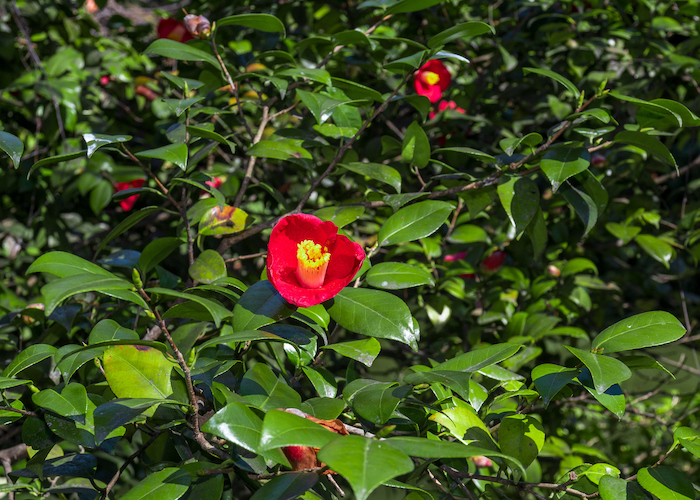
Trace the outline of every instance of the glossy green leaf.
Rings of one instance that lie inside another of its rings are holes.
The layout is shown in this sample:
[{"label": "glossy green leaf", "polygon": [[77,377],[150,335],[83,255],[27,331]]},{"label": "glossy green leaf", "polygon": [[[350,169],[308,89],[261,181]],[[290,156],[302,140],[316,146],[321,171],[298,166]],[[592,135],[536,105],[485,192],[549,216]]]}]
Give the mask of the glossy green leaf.
[{"label": "glossy green leaf", "polygon": [[386,443],[357,436],[342,436],[322,448],[318,454],[318,458],[332,469],[342,475],[350,484],[357,500],[366,500],[372,491],[388,480],[412,471],[414,466],[410,458],[404,453]]},{"label": "glossy green leaf", "polygon": [[651,498],[647,492],[635,481],[629,481],[611,476],[604,476],[600,479],[599,486],[600,496],[602,500],[650,500]]},{"label": "glossy green leaf", "polygon": [[700,458],[700,431],[687,427],[677,427],[674,431],[674,444],[680,444],[682,446],[696,457]]},{"label": "glossy green leaf", "polygon": [[642,114],[642,122],[648,119],[649,114],[666,117],[671,119],[676,127],[680,127],[684,126],[683,120],[680,114],[676,113],[671,107],[664,105],[646,101],[635,97],[624,95],[615,90],[611,90],[608,94],[613,97],[620,100],[633,103],[646,111],[646,116]]},{"label": "glossy green leaf", "polygon": [[666,242],[654,236],[646,234],[641,234],[636,236],[635,240],[645,252],[657,261],[664,265],[666,269],[670,269],[670,261],[674,258],[675,254],[673,247]]},{"label": "glossy green leaf", "polygon": [[0,131],[0,147],[11,159],[16,170],[19,166],[24,149],[24,144],[19,138],[7,132]]},{"label": "glossy green leaf", "polygon": [[365,276],[367,283],[372,287],[391,290],[408,288],[423,285],[435,286],[435,282],[431,274],[423,268],[404,263],[394,262],[382,262],[372,267]]},{"label": "glossy green leaf", "polygon": [[258,490],[253,495],[249,500],[267,500],[271,499],[280,500],[294,500],[298,498],[305,492],[310,489],[317,483],[319,478],[318,474],[310,473],[299,473],[295,474],[285,474],[277,476],[268,481]]},{"label": "glossy green leaf", "polygon": [[310,420],[300,416],[284,411],[274,409],[267,412],[263,421],[260,442],[260,451],[288,446],[307,446],[321,448],[336,438],[337,434]]},{"label": "glossy green leaf", "polygon": [[410,311],[404,301],[389,293],[376,290],[345,287],[333,300],[333,304],[328,310],[331,318],[344,328],[352,332],[374,337],[390,339],[405,343],[413,349],[417,348],[418,335],[413,326],[413,321]]},{"label": "glossy green leaf", "polygon": [[[187,145],[180,143],[175,144],[171,144],[157,148],[136,153],[138,157],[158,159],[175,164],[184,171],[187,166],[188,150]],[[166,40],[158,40],[162,42]]]},{"label": "glossy green leaf", "polygon": [[499,451],[486,426],[473,409],[469,406],[456,406],[456,407],[445,409],[433,414],[429,418],[445,427],[457,440],[465,444],[489,449],[495,451]]},{"label": "glossy green leaf", "polygon": [[87,157],[89,158],[100,148],[107,145],[127,142],[131,140],[133,136],[127,135],[110,135],[100,134],[86,133],[82,135],[86,143],[87,149]]},{"label": "glossy green leaf", "polygon": [[410,456],[425,458],[466,458],[475,456],[506,457],[503,453],[499,453],[489,449],[472,446],[467,446],[459,442],[430,439],[406,436],[388,438],[384,441]]},{"label": "glossy green leaf", "polygon": [[182,404],[172,400],[168,400],[147,398],[129,398],[125,399],[115,399],[102,404],[94,410],[93,415],[95,426],[95,434],[96,442],[101,443],[110,433],[119,428],[138,419],[147,410],[163,403]]},{"label": "glossy green leaf", "polygon": [[595,225],[598,218],[598,207],[592,198],[584,192],[566,183],[561,188],[560,192],[567,202],[572,205],[576,213],[585,225],[585,229],[584,236],[586,236]]},{"label": "glossy green leaf", "polygon": [[615,137],[613,142],[631,144],[651,154],[659,160],[677,168],[676,161],[666,146],[658,138],[642,132],[624,130],[618,133]]},{"label": "glossy green leaf", "polygon": [[553,398],[561,389],[578,376],[580,370],[576,369],[567,368],[560,366],[546,363],[537,366],[532,370],[531,377],[535,386],[542,397],[545,409]]},{"label": "glossy green leaf", "polygon": [[578,380],[589,393],[599,402],[605,407],[612,412],[620,419],[624,414],[625,408],[625,398],[619,384],[614,384],[603,393],[599,392],[595,387],[589,368],[584,368],[578,376]]},{"label": "glossy green leaf", "polygon": [[164,98],[162,99],[173,111],[178,117],[195,104],[205,99],[205,96],[198,96],[185,99],[170,99]]},{"label": "glossy green leaf", "polygon": [[227,309],[214,299],[206,299],[193,293],[180,292],[173,290],[157,287],[146,289],[146,293],[154,293],[179,299],[184,299],[193,301],[206,309],[211,316],[217,327],[219,326],[224,319],[231,316],[232,312]]},{"label": "glossy green leaf", "polygon": [[405,13],[418,11],[426,9],[438,4],[440,0],[401,0],[386,10],[385,15],[389,15]]},{"label": "glossy green leaf", "polygon": [[0,390],[2,390],[32,383],[32,381],[30,380],[16,379],[8,377],[0,376]]},{"label": "glossy green leaf", "polygon": [[589,369],[594,382],[596,391],[600,393],[605,393],[608,388],[630,378],[631,376],[631,371],[624,363],[615,358],[586,351],[568,346],[563,346],[573,354]]},{"label": "glossy green leaf", "polygon": [[87,393],[85,388],[82,384],[74,383],[70,383],[63,388],[60,392],[54,389],[46,389],[32,395],[32,400],[36,405],[65,417],[75,417],[87,414]]},{"label": "glossy green leaf", "polygon": [[130,489],[125,495],[120,498],[123,500],[151,500],[155,499],[172,500],[176,500],[183,496],[187,491],[190,485],[192,478],[189,472],[175,467],[167,467],[157,472],[151,473],[144,479]]},{"label": "glossy green leaf", "polygon": [[262,419],[259,417],[247,406],[241,403],[234,402],[228,404],[217,412],[206,422],[202,428],[204,432],[210,433],[234,443],[251,452],[258,453],[259,446],[262,427]]},{"label": "glossy green leaf", "polygon": [[451,389],[466,401],[470,400],[470,386],[471,372],[466,372],[450,370],[433,370],[429,371],[412,373],[403,378],[404,382],[409,383],[414,385],[439,383]]},{"label": "glossy green leaf", "polygon": [[209,249],[203,251],[197,258],[194,263],[189,269],[188,272],[191,278],[197,281],[210,284],[219,279],[227,276],[226,263],[219,253],[214,250]]},{"label": "glossy green leaf", "polygon": [[356,206],[341,206],[335,207],[331,206],[319,209],[314,212],[314,215],[325,221],[331,221],[340,228],[359,219],[365,212],[365,207],[354,205]]},{"label": "glossy green leaf", "polygon": [[88,273],[111,277],[117,277],[101,267],[73,254],[60,251],[53,251],[42,255],[35,260],[27,269],[27,273],[42,272],[46,272],[57,276],[61,278]]},{"label": "glossy green leaf", "polygon": [[648,467],[640,469],[637,474],[637,480],[642,487],[660,499],[669,500],[693,500],[696,498],[695,489],[691,481],[680,471],[671,467],[662,465],[654,468]]},{"label": "glossy green leaf", "polygon": [[270,158],[284,160],[291,158],[304,158],[311,159],[312,157],[308,151],[291,140],[262,140],[249,148],[246,154],[250,156]]},{"label": "glossy green leaf", "polygon": [[376,163],[352,162],[350,163],[340,164],[340,166],[358,174],[369,177],[383,183],[390,185],[395,189],[397,193],[401,193],[401,176],[397,170],[389,166]]},{"label": "glossy green leaf", "polygon": [[146,207],[132,213],[113,228],[105,237],[101,239],[95,254],[99,254],[104,249],[105,249],[112,240],[126,231],[153,213],[162,209],[160,207],[150,206],[151,207]]},{"label": "glossy green leaf", "polygon": [[443,148],[440,148],[433,151],[433,155],[442,154],[450,152],[454,153],[463,154],[485,163],[496,163],[496,159],[492,156],[475,149],[467,147],[447,147]]},{"label": "glossy green leaf", "polygon": [[574,84],[570,80],[559,74],[547,69],[526,67],[527,68],[523,68],[524,75],[525,74],[533,73],[548,77],[556,81],[562,85],[573,94],[576,99],[579,99],[580,92]]},{"label": "glossy green leaf", "polygon": [[539,190],[535,182],[528,178],[516,176],[505,176],[501,178],[497,188],[498,195],[505,210],[511,222],[515,227],[518,238],[523,233],[535,216],[539,207],[540,199]]},{"label": "glossy green leaf", "polygon": [[540,163],[541,168],[550,181],[552,185],[553,192],[556,192],[561,184],[569,178],[586,170],[590,164],[590,155],[586,148],[577,148],[562,147],[547,150]]},{"label": "glossy green leaf", "polygon": [[139,336],[135,331],[122,327],[115,321],[111,319],[104,319],[97,323],[91,330],[88,340],[88,344],[92,345],[117,340],[139,340]]},{"label": "glossy green leaf", "polygon": [[499,145],[508,156],[511,156],[521,144],[526,146],[533,147],[540,143],[543,139],[541,135],[537,133],[530,133],[520,138],[506,138],[499,141]]},{"label": "glossy green leaf", "polygon": [[86,154],[87,150],[81,150],[75,152],[67,153],[50,157],[44,158],[35,163],[29,170],[27,175],[28,179],[34,171],[40,168],[45,166],[72,160],[82,157]]},{"label": "glossy green leaf", "polygon": [[407,129],[403,138],[401,160],[404,163],[421,168],[427,166],[431,155],[430,143],[424,130],[418,122],[414,121]]},{"label": "glossy green leaf", "polygon": [[397,244],[416,240],[431,235],[442,226],[453,209],[452,205],[446,202],[429,200],[420,202],[404,207],[389,217],[381,227],[377,236],[379,244],[383,246]]},{"label": "glossy green leaf", "polygon": [[170,255],[174,251],[184,243],[181,239],[174,237],[163,237],[151,241],[143,250],[139,258],[139,267],[145,278],[152,269]]},{"label": "glossy green leaf", "polygon": [[95,215],[99,215],[105,207],[107,207],[111,201],[114,190],[112,184],[104,178],[97,183],[90,193],[89,202],[91,210]]},{"label": "glossy green leaf", "polygon": [[509,358],[521,349],[521,345],[506,343],[502,343],[473,350],[455,357],[437,365],[433,370],[452,370],[468,372],[474,372],[502,361]]},{"label": "glossy green leaf", "polygon": [[331,398],[335,398],[337,394],[337,383],[333,374],[324,368],[318,367],[313,368],[309,366],[303,366],[302,369],[303,372],[309,380],[320,397]]},{"label": "glossy green leaf", "polygon": [[500,448],[503,453],[518,460],[524,467],[528,467],[534,460],[542,449],[545,439],[544,428],[539,420],[528,415],[509,415],[502,419],[498,431]]},{"label": "glossy green leaf", "polygon": [[454,40],[458,40],[469,37],[477,36],[490,32],[495,34],[495,29],[491,26],[483,22],[475,21],[471,21],[456,25],[443,31],[429,39],[427,43],[428,47],[432,49],[448,43]]},{"label": "glossy green leaf", "polygon": [[278,408],[299,408],[301,401],[300,395],[294,390],[280,377],[276,376],[266,364],[258,363],[251,369],[247,371],[241,381],[241,394],[246,401],[264,411],[267,411]]},{"label": "glossy green leaf", "polygon": [[147,398],[166,399],[173,393],[170,376],[175,365],[174,360],[166,358],[159,350],[145,346],[120,345],[110,347],[104,352],[103,361],[105,376],[113,393],[120,398]]},{"label": "glossy green leaf", "polygon": [[[154,40],[144,51],[144,54],[149,55],[160,55],[160,56],[183,61],[205,61],[219,69],[220,65],[215,56],[196,47],[165,38]],[[221,21],[220,19],[217,24]]]},{"label": "glossy green leaf", "polygon": [[641,232],[641,228],[637,226],[630,226],[617,223],[610,222],[605,225],[606,230],[612,234],[612,235],[621,240],[623,244],[627,244],[633,239]]},{"label": "glossy green leaf", "polygon": [[380,352],[381,348],[380,343],[374,338],[371,337],[366,339],[332,344],[320,348],[323,349],[329,349],[334,351],[341,355],[358,361],[370,367]]},{"label": "glossy green leaf", "polygon": [[643,348],[666,344],[679,339],[685,334],[685,327],[674,315],[664,311],[652,311],[633,316],[618,322],[605,329],[593,340],[592,349],[607,353]]},{"label": "glossy green leaf", "polygon": [[221,18],[216,21],[217,27],[227,26],[231,25],[249,27],[264,32],[281,33],[281,37],[285,38],[285,28],[283,23],[276,17],[269,14],[254,13],[252,14],[242,14]]},{"label": "glossy green leaf", "polygon": [[213,140],[222,144],[226,145],[233,154],[235,151],[235,144],[225,138],[221,135],[213,131],[204,128],[193,126],[188,125],[186,129],[188,133],[192,136],[197,137],[201,137],[207,139]]},{"label": "glossy green leaf", "polygon": [[471,224],[464,224],[457,227],[450,235],[447,240],[453,243],[459,243],[463,244],[476,243],[490,243],[490,238],[484,229],[479,226]]},{"label": "glossy green leaf", "polygon": [[355,393],[352,400],[352,406],[356,413],[363,418],[377,425],[385,424],[392,418],[394,411],[403,398],[410,392],[411,387],[406,385],[400,386],[394,382],[381,382],[366,386]]},{"label": "glossy green leaf", "polygon": [[235,306],[233,313],[233,327],[235,332],[246,330],[254,330],[264,326],[281,320],[291,315],[294,309],[277,291],[268,280],[264,280],[256,283],[245,291]]}]

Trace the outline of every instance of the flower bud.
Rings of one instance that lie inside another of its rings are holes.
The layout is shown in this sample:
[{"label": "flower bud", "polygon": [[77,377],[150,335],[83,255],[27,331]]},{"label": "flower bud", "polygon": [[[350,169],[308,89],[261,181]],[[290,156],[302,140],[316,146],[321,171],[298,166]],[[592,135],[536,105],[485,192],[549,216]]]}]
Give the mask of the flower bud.
[{"label": "flower bud", "polygon": [[546,271],[550,276],[555,277],[555,278],[560,276],[561,272],[559,268],[558,267],[553,265],[549,265],[546,270]]},{"label": "flower bud", "polygon": [[189,14],[185,16],[184,21],[188,31],[193,36],[202,39],[208,38],[211,32],[211,24],[205,16]]}]

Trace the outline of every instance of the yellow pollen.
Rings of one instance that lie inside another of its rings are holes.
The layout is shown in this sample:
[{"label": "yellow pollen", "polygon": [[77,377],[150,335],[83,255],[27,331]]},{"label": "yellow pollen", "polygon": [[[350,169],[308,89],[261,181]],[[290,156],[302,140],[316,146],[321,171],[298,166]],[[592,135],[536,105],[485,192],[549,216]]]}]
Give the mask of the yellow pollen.
[{"label": "yellow pollen", "polygon": [[425,72],[423,75],[423,80],[429,85],[436,85],[440,80],[440,79],[439,75],[433,72]]},{"label": "yellow pollen", "polygon": [[301,286],[308,288],[319,288],[323,285],[328,265],[331,255],[325,247],[310,240],[304,240],[298,244],[297,257],[297,278]]}]

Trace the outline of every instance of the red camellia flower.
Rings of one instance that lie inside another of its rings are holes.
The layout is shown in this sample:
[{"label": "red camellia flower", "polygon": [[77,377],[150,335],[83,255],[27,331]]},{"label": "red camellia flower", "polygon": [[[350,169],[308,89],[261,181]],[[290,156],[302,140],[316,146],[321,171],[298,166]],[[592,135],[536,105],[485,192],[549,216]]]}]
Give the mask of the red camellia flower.
[{"label": "red camellia flower", "polygon": [[158,38],[165,38],[184,43],[194,38],[189,32],[185,24],[181,21],[171,18],[161,18],[158,24],[157,29]]},{"label": "red camellia flower", "polygon": [[[461,114],[465,114],[467,112],[462,108],[457,106],[455,102],[451,100],[447,101],[443,100],[438,105],[438,113],[447,110],[454,110]],[[431,111],[429,114],[430,119],[432,119],[436,116],[437,112]]]},{"label": "red camellia flower", "polygon": [[[466,259],[467,251],[461,251],[454,254],[446,254],[443,260],[446,262],[454,262]],[[474,279],[476,274],[472,273],[464,273],[459,276],[465,279]]]},{"label": "red camellia flower", "polygon": [[[138,188],[143,186],[146,180],[141,178],[142,179],[135,179],[131,181],[127,182],[120,182],[116,183],[116,187],[115,192],[118,192],[133,188]],[[120,205],[124,211],[130,211],[134,206],[137,199],[139,195],[132,195],[120,201]]]},{"label": "red camellia flower", "polygon": [[364,261],[365,253],[360,245],[337,233],[338,227],[330,221],[325,222],[312,215],[304,214],[294,214],[282,218],[273,229],[268,245],[267,266],[267,277],[279,293],[290,303],[300,307],[308,307],[319,304],[335,296],[352,280]]},{"label": "red camellia flower", "polygon": [[205,184],[214,188],[218,188],[222,186],[223,182],[222,178],[218,177],[214,177],[212,180],[206,181],[205,180]]},{"label": "red camellia flower", "polygon": [[419,95],[423,95],[429,98],[430,102],[434,103],[440,100],[443,92],[447,89],[451,81],[451,76],[449,72],[442,62],[438,60],[430,60],[417,71],[414,80],[414,86],[416,91]]},{"label": "red camellia flower", "polygon": [[506,259],[506,253],[501,250],[496,250],[483,260],[481,264],[482,269],[489,271],[495,271],[502,266]]}]

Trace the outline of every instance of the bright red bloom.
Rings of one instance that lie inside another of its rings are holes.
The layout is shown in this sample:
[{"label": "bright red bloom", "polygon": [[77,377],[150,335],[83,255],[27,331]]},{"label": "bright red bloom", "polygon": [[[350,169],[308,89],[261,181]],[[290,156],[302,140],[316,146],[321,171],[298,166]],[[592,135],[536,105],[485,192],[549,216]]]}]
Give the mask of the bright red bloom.
[{"label": "bright red bloom", "polygon": [[345,236],[337,234],[338,227],[330,221],[325,222],[312,215],[304,214],[294,214],[282,218],[273,229],[268,244],[267,267],[267,277],[279,293],[290,303],[300,307],[308,307],[319,304],[335,296],[352,280],[364,261],[365,253],[360,245],[351,241]]},{"label": "bright red bloom", "polygon": [[429,98],[430,102],[434,103],[440,100],[443,92],[447,89],[451,81],[451,75],[442,62],[438,60],[430,60],[417,71],[414,80],[414,86],[416,91],[419,95],[423,95]]},{"label": "bright red bloom", "polygon": [[214,177],[212,180],[206,181],[205,180],[205,184],[209,186],[217,189],[222,186],[223,182],[222,178],[218,177]]},{"label": "bright red bloom", "polygon": [[[127,182],[120,182],[116,183],[116,187],[115,192],[118,192],[133,188],[138,188],[143,186],[145,182],[145,179],[135,179],[131,181]],[[139,195],[137,194],[128,197],[120,201],[120,205],[124,211],[130,211],[134,206]]]},{"label": "bright red bloom", "polygon": [[501,267],[504,263],[507,257],[505,252],[501,250],[496,250],[483,260],[481,264],[482,269],[489,271],[495,271]]},{"label": "bright red bloom", "polygon": [[171,18],[161,18],[158,24],[157,29],[158,38],[165,38],[184,43],[194,38],[189,32],[185,24],[181,21]]},{"label": "bright red bloom", "polygon": [[100,83],[102,86],[106,86],[109,82],[110,80],[109,76],[105,76],[107,75],[100,77]]}]

